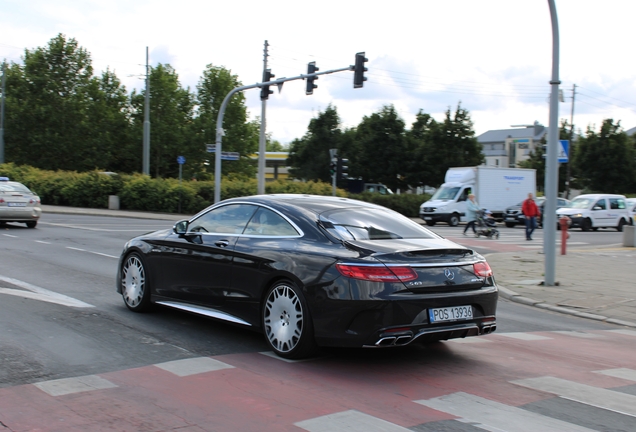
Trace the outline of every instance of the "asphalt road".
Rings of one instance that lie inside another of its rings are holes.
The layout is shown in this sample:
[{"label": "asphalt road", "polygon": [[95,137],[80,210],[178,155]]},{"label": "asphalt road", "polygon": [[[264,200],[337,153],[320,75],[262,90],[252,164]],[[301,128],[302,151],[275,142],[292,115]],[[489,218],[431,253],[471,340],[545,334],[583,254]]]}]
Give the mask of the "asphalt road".
[{"label": "asphalt road", "polygon": [[[117,373],[167,362],[200,358],[231,359],[251,371],[263,367],[263,356],[253,355],[267,350],[262,336],[236,327],[172,310],[161,310],[147,314],[136,314],[127,310],[114,287],[118,255],[128,238],[141,233],[172,226],[173,221],[45,214],[36,229],[28,229],[21,225],[10,225],[0,231],[0,329],[0,401],[26,385],[51,380],[97,374]],[[486,394],[492,399],[500,395],[501,402],[571,424],[582,424],[591,429],[628,430],[634,417],[595,407],[592,416],[579,414],[590,406],[588,402],[566,403],[536,390],[512,390],[502,383],[542,376],[548,371],[562,379],[576,379],[601,388],[619,388],[622,394],[636,394],[636,383],[586,381],[579,375],[568,375],[567,358],[578,373],[634,365],[633,336],[599,337],[594,335],[611,335],[620,327],[558,314],[503,301],[499,303],[497,332],[490,336],[470,339],[490,340],[489,350],[472,348],[471,344],[446,343],[429,348],[413,347],[403,350],[326,350],[321,357],[309,362],[317,367],[311,372],[313,379],[335,381],[354,373],[357,383],[349,391],[370,392],[383,400],[396,392],[395,383],[404,380],[399,368],[411,371],[413,380],[403,384],[405,393],[419,394],[435,380],[436,396],[452,397],[457,389]],[[501,252],[514,248],[540,247],[541,230],[534,235],[538,244],[527,244],[522,228],[502,228],[499,240],[464,238],[461,233],[463,227],[450,228],[439,225],[433,229],[443,236],[472,245],[483,253]],[[427,415],[406,425],[412,430],[482,430],[445,416]],[[572,247],[619,243],[620,233],[601,230],[588,233],[572,233]],[[273,380],[302,380],[305,372],[292,366],[268,367]],[[370,413],[393,423],[400,422],[384,411],[367,407]],[[335,386],[320,397],[337,399],[341,388]],[[557,338],[558,346],[531,344],[535,340],[549,340]],[[443,380],[437,381],[419,365],[433,368]],[[343,408],[365,410],[351,401],[350,406],[343,401]],[[0,403],[0,422],[9,423]],[[220,422],[217,430],[231,430],[229,421],[227,426]],[[498,379],[502,387],[486,391]],[[265,393],[254,390],[253,398],[265,397]],[[301,407],[301,399],[311,392],[295,395]],[[259,415],[245,407],[245,416]],[[439,409],[445,413],[442,401],[436,400]],[[231,406],[226,409],[240,411],[240,407]],[[468,409],[458,417],[470,416]],[[32,293],[28,297],[15,291]],[[391,370],[396,361],[401,367]],[[586,356],[585,362],[573,360]],[[368,387],[359,387],[366,379]],[[582,351],[582,340],[588,352]],[[349,370],[357,364],[355,373]],[[578,336],[564,338],[564,334]]]}]

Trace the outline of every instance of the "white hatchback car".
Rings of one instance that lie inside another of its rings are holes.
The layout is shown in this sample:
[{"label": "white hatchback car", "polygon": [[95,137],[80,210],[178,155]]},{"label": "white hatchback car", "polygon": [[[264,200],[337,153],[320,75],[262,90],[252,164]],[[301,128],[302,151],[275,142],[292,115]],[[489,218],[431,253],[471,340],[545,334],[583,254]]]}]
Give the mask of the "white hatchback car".
[{"label": "white hatchback car", "polygon": [[614,228],[618,231],[622,231],[624,225],[631,224],[632,216],[629,211],[625,196],[612,194],[587,194],[578,196],[572,200],[569,207],[561,208],[557,210],[557,217],[568,216],[571,220],[571,227],[579,227],[583,231],[596,230],[599,228]]},{"label": "white hatchback car", "polygon": [[0,177],[0,225],[10,222],[18,222],[25,223],[28,228],[35,228],[41,215],[40,199],[37,194],[21,183],[12,181],[7,177]]}]

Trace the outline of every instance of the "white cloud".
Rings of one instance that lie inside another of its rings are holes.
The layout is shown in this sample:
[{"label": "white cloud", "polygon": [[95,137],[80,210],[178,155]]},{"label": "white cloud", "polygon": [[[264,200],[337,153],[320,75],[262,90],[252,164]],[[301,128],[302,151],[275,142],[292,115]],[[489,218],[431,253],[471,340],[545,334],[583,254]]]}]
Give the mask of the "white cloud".
[{"label": "white cloud", "polygon": [[[321,71],[353,65],[355,52],[365,51],[368,58],[368,80],[362,89],[353,89],[351,71],[321,76],[313,96],[305,96],[305,81],[286,82],[281,93],[272,94],[267,105],[267,131],[284,144],[303,135],[311,118],[331,104],[337,108],[345,125],[353,126],[386,104],[393,104],[409,126],[420,109],[440,119],[447,108],[454,109],[459,101],[471,112],[477,133],[538,120],[547,126],[549,115],[548,99],[552,66],[552,31],[547,1],[473,0],[400,0],[390,3],[324,0],[316,4],[285,0],[269,4],[256,1],[154,0],[121,1],[85,0],[4,0],[1,20],[0,57],[17,62],[25,50],[44,46],[59,33],[74,38],[91,53],[96,73],[110,66],[129,89],[142,88],[146,50],[149,46],[151,64],[170,63],[178,73],[183,86],[194,89],[207,64],[226,66],[245,84],[257,83],[262,76],[264,40],[270,41],[269,65],[278,78],[302,75],[309,61],[316,61]],[[636,125],[636,92],[633,69],[630,65],[631,22],[636,13],[636,3],[623,0],[556,0],[560,40],[560,77],[567,102],[560,104],[559,118],[570,118],[572,85],[578,85],[574,118],[576,126],[599,125],[605,117],[621,120],[626,129]],[[262,114],[258,89],[246,91],[248,107],[252,117]]]}]

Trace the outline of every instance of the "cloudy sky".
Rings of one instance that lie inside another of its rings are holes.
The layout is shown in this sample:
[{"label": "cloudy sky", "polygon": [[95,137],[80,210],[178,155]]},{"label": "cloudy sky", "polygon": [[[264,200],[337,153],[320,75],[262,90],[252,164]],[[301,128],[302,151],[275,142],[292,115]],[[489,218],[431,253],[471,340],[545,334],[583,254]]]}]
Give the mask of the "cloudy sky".
[{"label": "cloudy sky", "polygon": [[[454,110],[459,103],[470,111],[477,135],[490,130],[538,122],[549,125],[549,83],[552,72],[552,32],[548,0],[396,0],[391,2],[338,0],[307,1],[129,0],[0,0],[0,59],[19,63],[25,50],[44,46],[59,33],[74,39],[91,54],[96,74],[110,67],[130,90],[142,87],[147,46],[151,65],[170,64],[177,70],[182,86],[194,90],[206,65],[225,66],[245,85],[261,81],[265,40],[269,45],[268,65],[277,78],[306,74],[307,63],[314,60],[321,71],[343,68],[353,64],[356,52],[367,52],[368,80],[361,89],[353,89],[353,73],[348,71],[321,76],[313,95],[305,96],[305,81],[285,82],[281,93],[275,92],[267,102],[267,131],[284,145],[303,135],[311,118],[331,104],[336,107],[344,126],[354,126],[386,104],[393,104],[409,127],[420,109],[440,120],[447,109]],[[598,127],[605,118],[619,120],[625,129],[636,127],[636,73],[631,63],[636,0],[556,0],[560,38],[560,77],[565,101],[559,104],[559,118],[570,119],[575,84],[574,123],[576,128]],[[262,114],[258,88],[246,91],[248,109],[253,118]]]}]

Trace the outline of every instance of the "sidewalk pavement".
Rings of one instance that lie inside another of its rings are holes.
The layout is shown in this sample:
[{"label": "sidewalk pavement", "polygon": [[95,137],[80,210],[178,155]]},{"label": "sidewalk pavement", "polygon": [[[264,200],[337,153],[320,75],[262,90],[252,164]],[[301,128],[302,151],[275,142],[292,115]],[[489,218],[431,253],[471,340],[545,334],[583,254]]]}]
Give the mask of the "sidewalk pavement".
[{"label": "sidewalk pavement", "polygon": [[[557,250],[555,265],[555,286],[544,286],[545,255],[537,250],[488,254],[486,257],[493,271],[500,290],[500,296],[508,300],[552,311],[624,326],[636,328],[636,248],[616,245],[612,247],[597,247],[569,249],[564,256]],[[56,213],[79,214],[167,220],[174,221],[187,218],[192,215],[180,214],[162,214],[146,212],[119,210],[74,208],[59,206],[41,205],[43,213]]]}]

